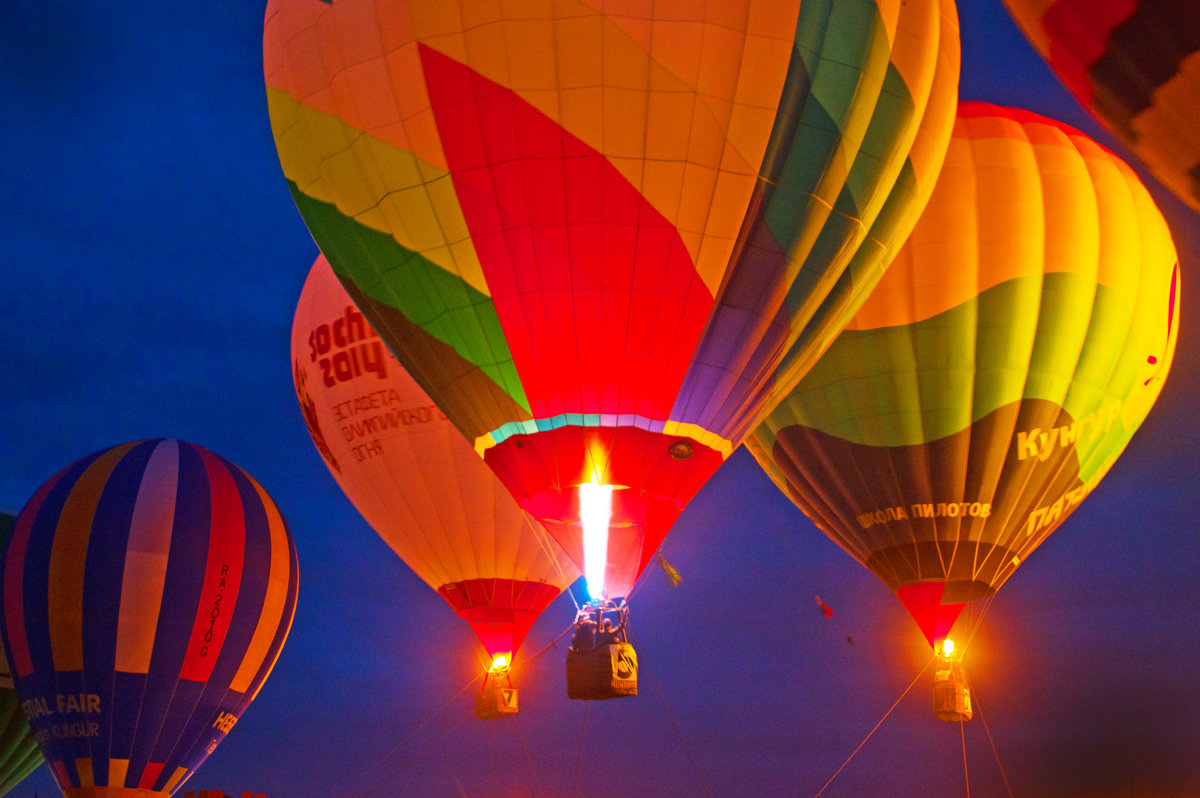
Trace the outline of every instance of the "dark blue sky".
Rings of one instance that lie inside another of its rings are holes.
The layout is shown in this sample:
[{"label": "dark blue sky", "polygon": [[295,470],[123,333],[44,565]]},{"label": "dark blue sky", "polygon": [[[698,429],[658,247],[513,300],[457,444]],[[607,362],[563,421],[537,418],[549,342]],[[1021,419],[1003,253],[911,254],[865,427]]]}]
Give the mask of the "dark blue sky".
[{"label": "dark blue sky", "polygon": [[[739,451],[690,505],[663,548],[685,581],[674,590],[652,569],[632,599],[634,632],[643,667],[639,698],[590,704],[565,699],[563,643],[534,658],[574,617],[570,600],[561,599],[538,621],[522,651],[519,717],[490,724],[472,717],[478,647],[470,631],[365,525],[334,484],[307,436],[291,387],[288,347],[292,311],[316,251],[283,183],[269,129],[261,80],[261,3],[69,3],[58,0],[7,0],[0,25],[0,222],[5,248],[3,312],[0,316],[0,504],[15,509],[61,466],[98,448],[160,435],[196,441],[238,463],[267,487],[289,520],[301,558],[300,598],[291,637],[260,697],[187,787],[284,796],[693,795],[812,796],[831,777],[927,662],[929,647],[885,586],[822,536]],[[1181,331],[1175,366],[1157,407],[1101,486],[1003,588],[967,657],[983,716],[965,727],[966,764],[973,795],[1007,795],[988,732],[1014,796],[1200,795],[1200,565],[1196,392],[1200,382],[1200,344],[1192,330],[1200,270],[1200,218],[1148,180],[1174,231],[1183,263]],[[927,673],[829,787],[824,796],[964,795],[963,742],[958,727],[932,718]],[[1013,27],[998,0],[962,0],[963,97],[1021,106],[1076,125],[1130,158],[1071,100]],[[11,795],[56,794],[44,767]],[[836,612],[826,621],[812,598],[817,592]]]}]

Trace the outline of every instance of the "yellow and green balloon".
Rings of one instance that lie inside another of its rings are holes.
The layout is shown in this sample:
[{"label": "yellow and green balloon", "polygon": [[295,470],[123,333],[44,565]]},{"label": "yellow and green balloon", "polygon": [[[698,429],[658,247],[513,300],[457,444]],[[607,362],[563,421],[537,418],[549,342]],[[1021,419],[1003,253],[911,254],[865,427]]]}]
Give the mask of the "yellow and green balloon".
[{"label": "yellow and green balloon", "polygon": [[966,602],[992,595],[1102,480],[1151,409],[1170,368],[1178,331],[1179,267],[1168,227],[1145,188],[1125,163],[1075,129],[1029,112],[964,102],[959,111],[946,162],[926,211],[876,290],[824,356],[746,442],[767,473],[824,532],[895,591],[931,643],[945,636]]}]

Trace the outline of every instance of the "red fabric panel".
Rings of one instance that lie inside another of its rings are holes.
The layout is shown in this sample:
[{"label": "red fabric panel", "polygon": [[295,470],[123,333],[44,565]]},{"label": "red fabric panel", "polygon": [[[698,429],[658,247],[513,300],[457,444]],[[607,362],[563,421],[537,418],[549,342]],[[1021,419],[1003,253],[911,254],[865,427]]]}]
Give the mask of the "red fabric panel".
[{"label": "red fabric panel", "polygon": [[713,302],[675,228],[601,155],[512,92],[424,45],[418,46],[435,117],[455,189],[533,416],[544,419],[564,413],[633,413],[660,421],[668,418]]},{"label": "red fabric panel", "polygon": [[139,780],[138,785],[138,789],[152,789],[155,781],[156,781],[163,767],[163,763],[148,762]]},{"label": "red fabric panel", "polygon": [[929,582],[902,586],[896,589],[896,593],[933,648],[935,641],[946,637],[965,605],[964,603],[954,604],[941,604],[945,584],[941,582]]},{"label": "red fabric panel", "polygon": [[693,455],[678,460],[671,457],[667,448],[682,439],[633,427],[597,428],[571,426],[535,434],[514,436],[487,450],[485,459],[524,509],[542,521],[578,567],[583,568],[578,486],[591,481],[594,468],[600,468],[602,483],[621,487],[614,491],[606,584],[611,598],[627,595],[682,510],[723,462],[719,452],[692,441]]},{"label": "red fabric panel", "polygon": [[516,653],[536,618],[560,593],[559,588],[546,583],[496,578],[492,579],[478,579],[443,585],[438,591],[460,617],[469,623],[491,657],[506,652]]},{"label": "red fabric panel", "polygon": [[1070,91],[1090,106],[1093,95],[1093,88],[1088,73],[1088,67],[1106,51],[1112,29],[1134,13],[1138,5],[1138,0],[1060,0],[1045,11],[1041,23],[1050,41],[1048,57],[1053,69]]},{"label": "red fabric panel", "polygon": [[245,547],[245,516],[238,490],[229,471],[210,451],[196,447],[204,461],[212,494],[212,518],[203,588],[180,678],[200,682],[207,682],[220,652],[233,617],[242,576]]}]

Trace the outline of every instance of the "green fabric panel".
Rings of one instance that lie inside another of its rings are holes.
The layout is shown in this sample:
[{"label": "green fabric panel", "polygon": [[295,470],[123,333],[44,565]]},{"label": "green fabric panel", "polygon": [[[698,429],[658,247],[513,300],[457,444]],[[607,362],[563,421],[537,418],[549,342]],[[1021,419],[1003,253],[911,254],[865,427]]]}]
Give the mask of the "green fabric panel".
[{"label": "green fabric panel", "polygon": [[0,796],[5,793],[25,778],[44,761],[40,751],[35,742],[29,725],[20,709],[20,698],[14,689],[0,689]]},{"label": "green fabric panel", "polygon": [[890,59],[890,45],[877,6],[867,0],[839,0],[831,4],[828,28],[834,32],[825,38],[821,54],[821,65],[815,73],[812,91],[814,97],[833,119],[844,120],[853,113],[853,106],[859,102],[860,84],[865,73],[870,73],[874,64],[885,65]]},{"label": "green fabric panel", "polygon": [[[895,172],[897,156],[900,142],[905,143],[905,152],[913,137],[910,133],[916,125],[916,107],[911,93],[893,64],[889,60],[885,66],[882,90],[873,107],[871,121],[857,157],[851,169],[836,206],[839,211],[861,218],[871,215],[870,206],[877,206],[884,201],[876,187]],[[890,58],[885,39],[881,58]]]},{"label": "green fabric panel", "polygon": [[340,277],[350,279],[362,292],[383,304],[394,308],[433,337],[451,347],[465,360],[477,366],[520,406],[528,408],[528,403],[491,298],[479,292],[458,277],[439,267],[417,253],[402,247],[390,236],[368,228],[343,215],[331,204],[318,201],[302,193],[294,183],[289,181],[293,197],[314,238],[324,242],[323,252]]},{"label": "green fabric panel", "polygon": [[[1077,274],[1057,273],[1009,281],[986,291],[977,298],[927,320],[903,327],[845,331],[767,422],[772,430],[797,423],[865,445],[906,446],[938,439],[960,431],[997,408],[1024,398],[1045,400],[1063,407],[1073,419],[1084,419],[1125,396],[1134,385],[1145,347],[1125,339],[1129,324],[1113,326],[1112,318],[1128,317],[1133,300]],[[1093,448],[1118,453],[1133,430],[1127,430],[1119,441],[1110,434],[1079,442],[1081,462],[1089,460]],[[1041,312],[1020,314],[1013,309],[1036,307]],[[1071,325],[1087,334],[1068,332]]]},{"label": "green fabric panel", "polygon": [[[896,238],[908,228],[917,192],[915,169],[907,158],[865,241],[861,243],[828,295],[819,291],[820,303],[816,308],[804,307],[804,299],[812,300],[815,284],[827,277],[804,263],[788,294],[788,311],[794,316],[804,312],[809,319],[777,369],[778,374],[806,373],[813,360],[830,345],[829,337],[842,330],[885,271],[892,254],[902,244]],[[829,256],[828,248],[835,245],[830,232],[818,238],[814,256]]]}]

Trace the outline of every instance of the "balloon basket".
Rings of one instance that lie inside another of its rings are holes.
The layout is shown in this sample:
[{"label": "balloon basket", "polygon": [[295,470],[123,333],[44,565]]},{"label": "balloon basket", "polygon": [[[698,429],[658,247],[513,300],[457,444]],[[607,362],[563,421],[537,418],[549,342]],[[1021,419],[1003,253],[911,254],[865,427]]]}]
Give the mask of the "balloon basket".
[{"label": "balloon basket", "polygon": [[577,615],[574,634],[566,659],[566,670],[568,698],[578,700],[603,700],[637,695],[637,676],[638,666],[636,650],[626,639],[628,608],[624,603],[617,605],[610,601],[602,600],[583,606]]},{"label": "balloon basket", "polygon": [[476,695],[475,713],[477,718],[484,719],[495,719],[517,714],[518,710],[518,700],[517,689],[510,686],[494,683],[486,686]]},{"label": "balloon basket", "polygon": [[970,692],[965,671],[961,661],[944,657],[939,657],[933,685],[933,708],[935,716],[942,720],[952,722],[962,722],[970,720],[973,716]]}]

